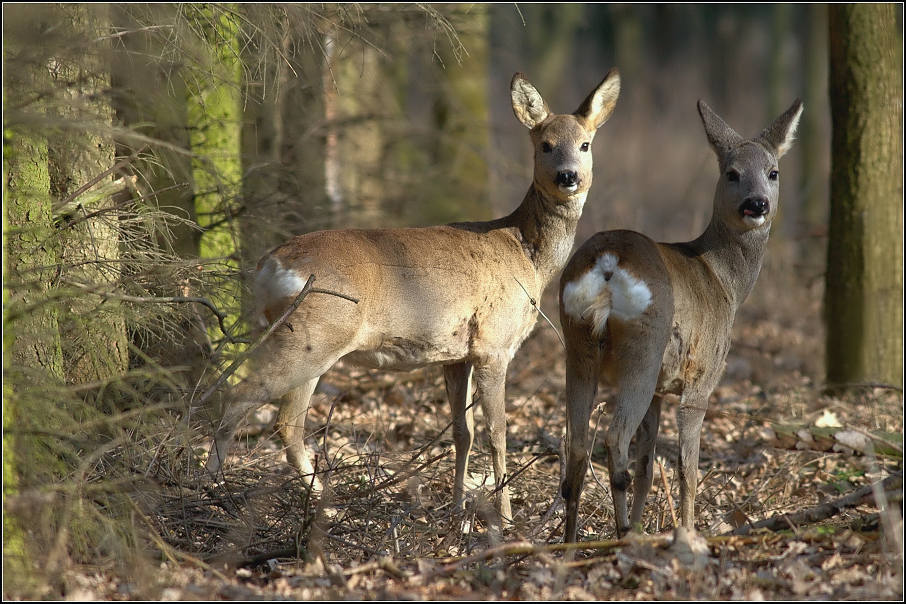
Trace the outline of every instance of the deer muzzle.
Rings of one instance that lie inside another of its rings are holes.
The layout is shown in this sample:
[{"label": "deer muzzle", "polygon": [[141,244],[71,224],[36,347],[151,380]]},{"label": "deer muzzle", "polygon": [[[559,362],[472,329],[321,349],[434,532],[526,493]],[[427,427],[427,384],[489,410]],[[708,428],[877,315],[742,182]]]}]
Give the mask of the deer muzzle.
[{"label": "deer muzzle", "polygon": [[751,217],[756,218],[765,216],[770,211],[770,204],[766,197],[747,197],[742,203],[739,208],[740,214],[744,217]]},{"label": "deer muzzle", "polygon": [[579,178],[577,173],[572,170],[563,170],[558,172],[556,177],[555,182],[561,190],[571,192],[577,190],[579,183]]}]

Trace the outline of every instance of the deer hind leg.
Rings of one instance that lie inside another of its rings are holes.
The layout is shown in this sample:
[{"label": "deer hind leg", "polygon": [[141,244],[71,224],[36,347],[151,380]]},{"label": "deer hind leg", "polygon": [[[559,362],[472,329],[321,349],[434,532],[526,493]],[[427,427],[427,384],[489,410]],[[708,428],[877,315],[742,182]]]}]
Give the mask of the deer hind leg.
[{"label": "deer hind leg", "polygon": [[315,470],[311,463],[304,441],[305,435],[305,420],[310,403],[311,397],[316,387],[319,378],[314,378],[291,390],[281,398],[278,419],[278,429],[285,446],[288,463],[301,473],[308,484],[316,491],[321,491],[321,483],[315,474]]},{"label": "deer hind leg", "polygon": [[630,518],[630,526],[635,526],[641,522],[645,503],[653,481],[653,467],[655,451],[655,446],[659,425],[662,401],[660,397],[654,396],[646,414],[636,433],[636,444],[637,454],[633,484],[633,497]]},{"label": "deer hind leg", "polygon": [[614,398],[613,415],[605,437],[618,537],[624,535],[631,527],[627,513],[626,492],[632,480],[629,471],[628,451],[631,440],[652,404],[661,362],[666,342],[633,329],[624,331],[620,339],[621,344],[615,352],[616,358],[620,358],[616,383],[618,391]]},{"label": "deer hind leg", "polygon": [[573,542],[577,541],[578,521],[578,506],[587,468],[589,451],[588,452],[589,420],[597,389],[598,380],[597,341],[584,340],[580,343],[574,343],[573,338],[567,337],[566,382],[567,425],[566,446],[567,458],[561,486],[561,493],[566,502],[566,526],[564,536],[564,542]]},{"label": "deer hind leg", "polygon": [[454,505],[461,507],[464,503],[464,482],[468,469],[468,459],[474,438],[474,414],[470,402],[470,393],[473,369],[472,364],[467,362],[448,365],[444,366],[444,374],[446,386],[446,390],[452,413],[452,424],[455,452],[455,472],[453,492]]},{"label": "deer hind leg", "polygon": [[[248,411],[270,401],[283,397],[296,389],[313,389],[319,376],[326,372],[340,357],[348,351],[351,338],[341,334],[332,341],[326,341],[305,328],[304,322],[297,320],[295,331],[278,330],[256,350],[250,362],[251,367],[248,377],[222,394],[222,414],[215,430],[214,444],[206,465],[209,472],[217,474],[232,444],[233,434]],[[306,411],[311,393],[306,397],[301,397],[301,393],[292,395],[293,402],[290,409],[281,408],[281,417],[292,417],[294,409],[301,409],[303,398]],[[293,451],[304,451],[304,445],[293,447],[294,443],[301,442],[301,437],[291,436],[287,444],[290,448],[289,459],[293,464]],[[317,350],[308,342],[320,342]],[[304,424],[304,413],[299,412],[294,415],[301,415]],[[302,425],[293,418],[293,424]]]},{"label": "deer hind leg", "polygon": [[508,489],[504,482],[506,478],[506,427],[505,404],[505,382],[507,363],[496,360],[475,366],[476,395],[483,411],[489,438],[490,448],[496,484],[498,488],[497,509],[503,523],[509,522],[512,518]]},{"label": "deer hind leg", "polygon": [[707,405],[707,396],[697,397],[688,397],[684,396],[677,411],[677,420],[679,436],[679,461],[678,465],[680,481],[680,522],[683,527],[694,530],[694,502],[697,486],[698,465],[700,446],[700,436]]}]

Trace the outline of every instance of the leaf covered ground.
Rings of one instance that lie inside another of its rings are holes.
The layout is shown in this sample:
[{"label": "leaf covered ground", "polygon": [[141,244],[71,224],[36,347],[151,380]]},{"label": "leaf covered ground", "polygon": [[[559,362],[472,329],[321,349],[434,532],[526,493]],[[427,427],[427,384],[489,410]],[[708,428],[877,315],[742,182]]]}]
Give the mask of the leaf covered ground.
[{"label": "leaf covered ground", "polygon": [[[324,377],[308,417],[309,442],[327,488],[319,497],[310,497],[306,481],[288,468],[273,427],[275,407],[266,405],[250,418],[218,484],[205,479],[200,466],[207,442],[203,426],[192,433],[189,448],[171,432],[159,441],[146,471],[152,483],[134,496],[136,514],[152,536],[147,545],[153,568],[126,572],[120,567],[73,567],[65,578],[67,599],[642,599],[903,599],[902,485],[881,492],[892,512],[880,513],[874,495],[820,520],[732,536],[729,532],[776,515],[801,512],[902,472],[903,393],[885,387],[864,387],[839,398],[822,394],[820,291],[788,283],[768,265],[757,289],[739,314],[725,379],[713,395],[703,431],[696,513],[698,536],[672,543],[679,494],[676,479],[676,400],[667,399],[658,441],[655,479],[644,516],[644,533],[616,542],[604,452],[596,444],[580,507],[583,547],[569,550],[562,545],[564,507],[555,505],[560,468],[558,446],[565,427],[563,394],[564,370],[560,345],[551,327],[541,321],[510,367],[507,393],[509,482],[514,513],[513,526],[500,530],[490,504],[490,466],[480,410],[476,417],[478,433],[470,464],[472,493],[464,515],[453,512],[450,499],[453,473],[452,437],[440,368],[429,368],[405,374],[367,372],[339,365]],[[894,435],[886,453],[865,454],[834,439],[839,430],[865,435]],[[590,423],[602,432],[609,416],[595,412]],[[548,298],[542,307],[556,317],[555,302]]]}]

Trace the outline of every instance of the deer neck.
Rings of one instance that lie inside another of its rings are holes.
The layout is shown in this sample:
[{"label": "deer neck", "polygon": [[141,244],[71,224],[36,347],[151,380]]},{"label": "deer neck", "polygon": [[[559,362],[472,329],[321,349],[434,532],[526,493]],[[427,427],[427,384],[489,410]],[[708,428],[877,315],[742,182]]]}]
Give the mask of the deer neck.
[{"label": "deer neck", "polygon": [[574,243],[577,226],[587,194],[582,194],[565,203],[550,198],[544,195],[533,183],[518,208],[504,219],[506,225],[517,229],[523,250],[534,265],[538,276],[539,294],[547,285],[556,273],[565,266]]},{"label": "deer neck", "polygon": [[752,290],[760,272],[770,231],[768,226],[741,232],[731,228],[717,216],[716,210],[711,221],[704,233],[691,244],[702,260],[708,266],[728,297],[734,312],[744,301]]}]

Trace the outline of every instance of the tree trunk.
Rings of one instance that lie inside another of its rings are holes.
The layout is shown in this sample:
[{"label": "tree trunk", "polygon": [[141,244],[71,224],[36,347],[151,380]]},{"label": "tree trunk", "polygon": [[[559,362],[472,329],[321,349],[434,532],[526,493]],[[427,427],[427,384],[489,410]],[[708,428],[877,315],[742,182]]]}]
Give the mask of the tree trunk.
[{"label": "tree trunk", "polygon": [[170,248],[181,258],[198,258],[201,233],[191,226],[196,220],[191,159],[186,152],[189,147],[185,69],[167,57],[166,39],[155,29],[147,30],[149,24],[174,25],[177,6],[170,4],[152,4],[139,7],[129,4],[115,4],[111,7],[114,24],[119,32],[125,32],[119,38],[123,51],[113,53],[112,78],[114,107],[119,122],[141,134],[161,142],[145,146],[127,139],[117,141],[117,156],[123,158],[143,150],[142,157],[152,156],[150,160],[137,159],[131,163],[130,172],[138,174],[148,202],[182,219],[168,224],[169,238],[158,242],[165,248]]},{"label": "tree trunk", "polygon": [[[109,89],[108,45],[99,40],[109,24],[109,7],[102,5],[69,4],[61,6],[63,27],[71,27],[72,39],[79,45],[79,49],[66,49],[49,64],[50,78],[56,90],[52,114],[63,126],[60,136],[48,148],[50,191],[57,207],[73,208],[63,229],[62,277],[103,289],[114,288],[120,279],[118,217],[110,195],[96,197],[96,203],[88,205],[89,194],[76,194],[114,164],[114,145],[109,130],[112,123],[112,111],[107,97],[98,92]],[[61,320],[64,366],[68,382],[82,383],[104,380],[124,372],[128,363],[127,337],[122,312],[117,303],[87,296],[71,300]],[[107,175],[86,191],[97,190],[113,179]]]},{"label": "tree trunk", "polygon": [[[123,51],[112,54],[112,98],[118,123],[153,142],[138,141],[131,134],[121,135],[117,141],[117,159],[135,158],[120,172],[127,176],[136,175],[142,203],[173,216],[156,230],[157,251],[191,261],[199,258],[201,233],[196,227],[195,188],[190,154],[186,75],[189,69],[172,58],[171,42],[161,31],[170,32],[177,22],[177,7],[173,4],[114,4],[111,9],[113,22]],[[149,337],[146,332],[129,323],[132,345],[165,367],[191,367],[192,371],[171,374],[186,385],[197,382],[211,352],[202,312],[192,307],[176,308],[175,327]],[[148,293],[164,296],[180,295],[189,296],[203,295],[191,278],[182,273]],[[174,258],[160,267],[175,269],[178,264]]]},{"label": "tree trunk", "polygon": [[[187,85],[187,117],[189,125],[189,142],[192,152],[192,179],[195,185],[194,205],[198,223],[203,230],[199,243],[199,254],[202,258],[215,261],[208,274],[215,288],[211,295],[216,305],[227,313],[226,326],[236,335],[242,331],[239,325],[241,297],[241,285],[238,280],[240,235],[236,213],[239,207],[238,199],[241,183],[240,140],[241,121],[240,108],[240,79],[241,67],[239,57],[238,22],[233,13],[213,5],[193,5],[186,10],[198,11],[203,61],[207,61],[205,77],[196,77]],[[223,341],[224,334],[216,326],[208,328],[211,338]]]},{"label": "tree trunk", "polygon": [[903,381],[903,295],[902,84],[902,40],[898,34],[896,8],[894,4],[834,4],[829,6],[830,92],[833,131],[832,138],[831,203],[826,295],[827,347],[827,381],[830,386],[877,382],[902,387]]},{"label": "tree trunk", "polygon": [[826,181],[828,157],[820,152],[825,146],[827,112],[818,109],[823,109],[827,100],[827,6],[823,4],[808,4],[803,7],[807,33],[804,62],[805,94],[804,102],[809,109],[803,114],[799,132],[801,150],[798,154],[801,158],[801,177],[800,188],[804,197],[803,210],[804,221],[809,232],[827,224],[828,211]]},{"label": "tree trunk", "polygon": [[[52,454],[38,440],[20,431],[34,424],[37,415],[44,426],[46,419],[34,404],[35,385],[50,386],[63,383],[63,362],[58,321],[58,306],[48,298],[60,259],[60,240],[53,223],[51,206],[47,143],[43,135],[26,126],[8,126],[5,120],[3,148],[3,204],[2,217],[4,238],[3,347],[2,465],[3,469],[3,560],[4,596],[32,599],[39,588],[33,569],[38,557],[27,517],[7,507],[7,502],[30,484],[35,467],[43,469],[53,466]],[[45,61],[29,55],[29,47],[43,20],[27,4],[4,8],[3,86],[5,90],[15,90],[21,99],[39,97],[48,87]],[[26,108],[34,117],[44,113],[36,104]]]},{"label": "tree trunk", "polygon": [[62,377],[62,356],[56,304],[44,304],[59,258],[59,241],[53,225],[49,192],[50,182],[48,171],[46,142],[39,137],[21,133],[10,133],[4,143],[4,165],[6,253],[6,281],[8,298],[3,301],[8,312],[7,316],[19,315],[4,326],[6,331],[3,345],[9,354],[5,367],[13,365],[19,368],[39,369],[54,377]]},{"label": "tree trunk", "polygon": [[[263,254],[295,235],[331,227],[335,213],[326,191],[325,165],[329,160],[326,146],[324,57],[321,42],[326,36],[318,32],[303,29],[310,23],[307,6],[288,5],[277,7],[248,4],[241,7],[250,23],[278,19],[284,30],[268,38],[258,31],[247,32],[247,41],[243,46],[243,62],[258,69],[247,69],[243,78],[242,151],[242,193],[245,210],[240,218],[244,275],[250,275]],[[254,301],[246,298],[242,307],[247,314],[254,306]]]}]

